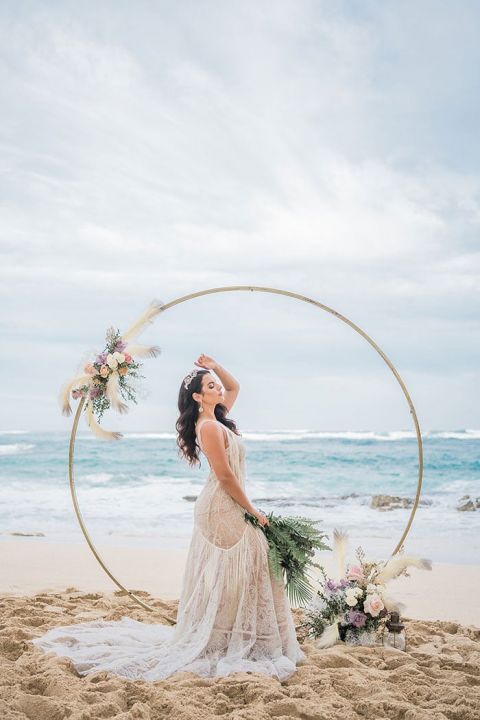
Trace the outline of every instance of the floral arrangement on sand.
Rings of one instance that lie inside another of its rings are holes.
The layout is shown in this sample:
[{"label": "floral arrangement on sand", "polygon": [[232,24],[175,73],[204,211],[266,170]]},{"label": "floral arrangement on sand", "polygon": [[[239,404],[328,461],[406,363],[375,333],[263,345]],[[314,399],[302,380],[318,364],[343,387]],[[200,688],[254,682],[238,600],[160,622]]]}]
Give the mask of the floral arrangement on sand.
[{"label": "floral arrangement on sand", "polygon": [[356,551],[357,564],[345,565],[347,534],[334,529],[334,557],[337,568],[337,579],[328,578],[322,567],[323,585],[311,601],[305,612],[305,622],[301,624],[307,629],[309,636],[316,639],[316,646],[322,648],[328,647],[349,636],[353,641],[366,634],[374,637],[379,628],[389,619],[391,612],[399,612],[404,608],[404,604],[397,601],[387,594],[387,582],[401,575],[409,576],[407,569],[410,566],[431,570],[432,565],[429,559],[404,554],[403,545],[399,553],[384,562],[367,561],[363,549],[359,546]]},{"label": "floral arrangement on sand", "polygon": [[73,399],[84,398],[87,423],[96,436],[103,440],[114,440],[122,437],[122,433],[106,431],[99,424],[104,412],[111,407],[122,414],[128,412],[128,407],[122,400],[137,402],[135,388],[130,381],[145,377],[138,372],[142,366],[134,357],[156,357],[162,350],[157,346],[141,345],[133,342],[141,331],[161,312],[164,303],[154,300],[140,317],[123,333],[113,327],[109,327],[106,332],[106,344],[102,352],[96,354],[83,366],[83,373],[64,383],[60,395],[61,410],[64,415],[70,415],[72,411],[69,400],[71,394]]}]

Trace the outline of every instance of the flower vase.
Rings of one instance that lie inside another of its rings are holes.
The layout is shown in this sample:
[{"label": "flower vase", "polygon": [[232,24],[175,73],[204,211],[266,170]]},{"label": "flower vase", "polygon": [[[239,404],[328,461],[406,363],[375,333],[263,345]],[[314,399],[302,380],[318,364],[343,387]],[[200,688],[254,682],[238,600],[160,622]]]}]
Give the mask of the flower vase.
[{"label": "flower vase", "polygon": [[373,646],[377,644],[376,631],[374,630],[355,630],[351,628],[347,628],[345,635],[345,643],[350,645],[365,646]]}]

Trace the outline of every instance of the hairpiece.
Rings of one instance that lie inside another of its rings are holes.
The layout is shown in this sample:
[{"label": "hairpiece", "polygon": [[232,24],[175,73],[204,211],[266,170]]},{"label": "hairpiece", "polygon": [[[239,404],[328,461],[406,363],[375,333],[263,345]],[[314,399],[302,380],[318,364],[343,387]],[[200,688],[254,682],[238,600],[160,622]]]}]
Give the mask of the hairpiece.
[{"label": "hairpiece", "polygon": [[198,368],[194,368],[192,372],[188,374],[184,380],[184,385],[185,389],[188,389],[190,383],[200,370]]}]

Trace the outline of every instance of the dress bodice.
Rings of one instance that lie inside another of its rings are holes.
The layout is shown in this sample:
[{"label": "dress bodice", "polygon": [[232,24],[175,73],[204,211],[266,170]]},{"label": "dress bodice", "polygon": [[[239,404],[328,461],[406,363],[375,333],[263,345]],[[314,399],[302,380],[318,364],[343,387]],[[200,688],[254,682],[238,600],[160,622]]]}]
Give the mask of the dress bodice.
[{"label": "dress bodice", "polygon": [[[226,549],[235,546],[245,531],[246,527],[244,516],[245,510],[230,494],[223,484],[218,479],[211,465],[205,485],[196,500],[194,508],[194,522],[199,528],[204,538],[218,547]],[[226,450],[229,465],[239,484],[245,491],[245,447],[242,439],[226,426],[216,420],[205,420],[201,424],[208,422],[217,422],[227,434],[228,443]],[[197,439],[201,450],[205,454],[202,444],[200,434],[200,425]]]},{"label": "dress bodice", "polygon": [[[216,420],[204,420],[199,426],[196,435],[199,446],[204,455],[206,456],[202,443],[200,429],[203,424],[210,422],[215,422],[219,424],[227,434],[227,446],[226,450],[230,465],[232,470],[239,480],[242,481],[245,471],[245,459],[246,451],[243,439],[224,424]],[[214,469],[210,467],[210,471],[209,478],[215,477]]]}]

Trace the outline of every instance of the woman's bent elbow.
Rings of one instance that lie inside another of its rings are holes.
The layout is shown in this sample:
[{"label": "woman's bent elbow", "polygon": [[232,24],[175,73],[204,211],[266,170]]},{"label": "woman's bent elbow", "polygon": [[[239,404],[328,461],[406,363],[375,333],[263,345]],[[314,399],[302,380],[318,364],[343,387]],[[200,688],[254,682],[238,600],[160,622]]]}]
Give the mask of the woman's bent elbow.
[{"label": "woman's bent elbow", "polygon": [[220,484],[225,488],[231,486],[231,484],[236,482],[236,478],[235,477],[232,473],[223,473],[225,474],[221,474],[217,475],[217,478]]}]

